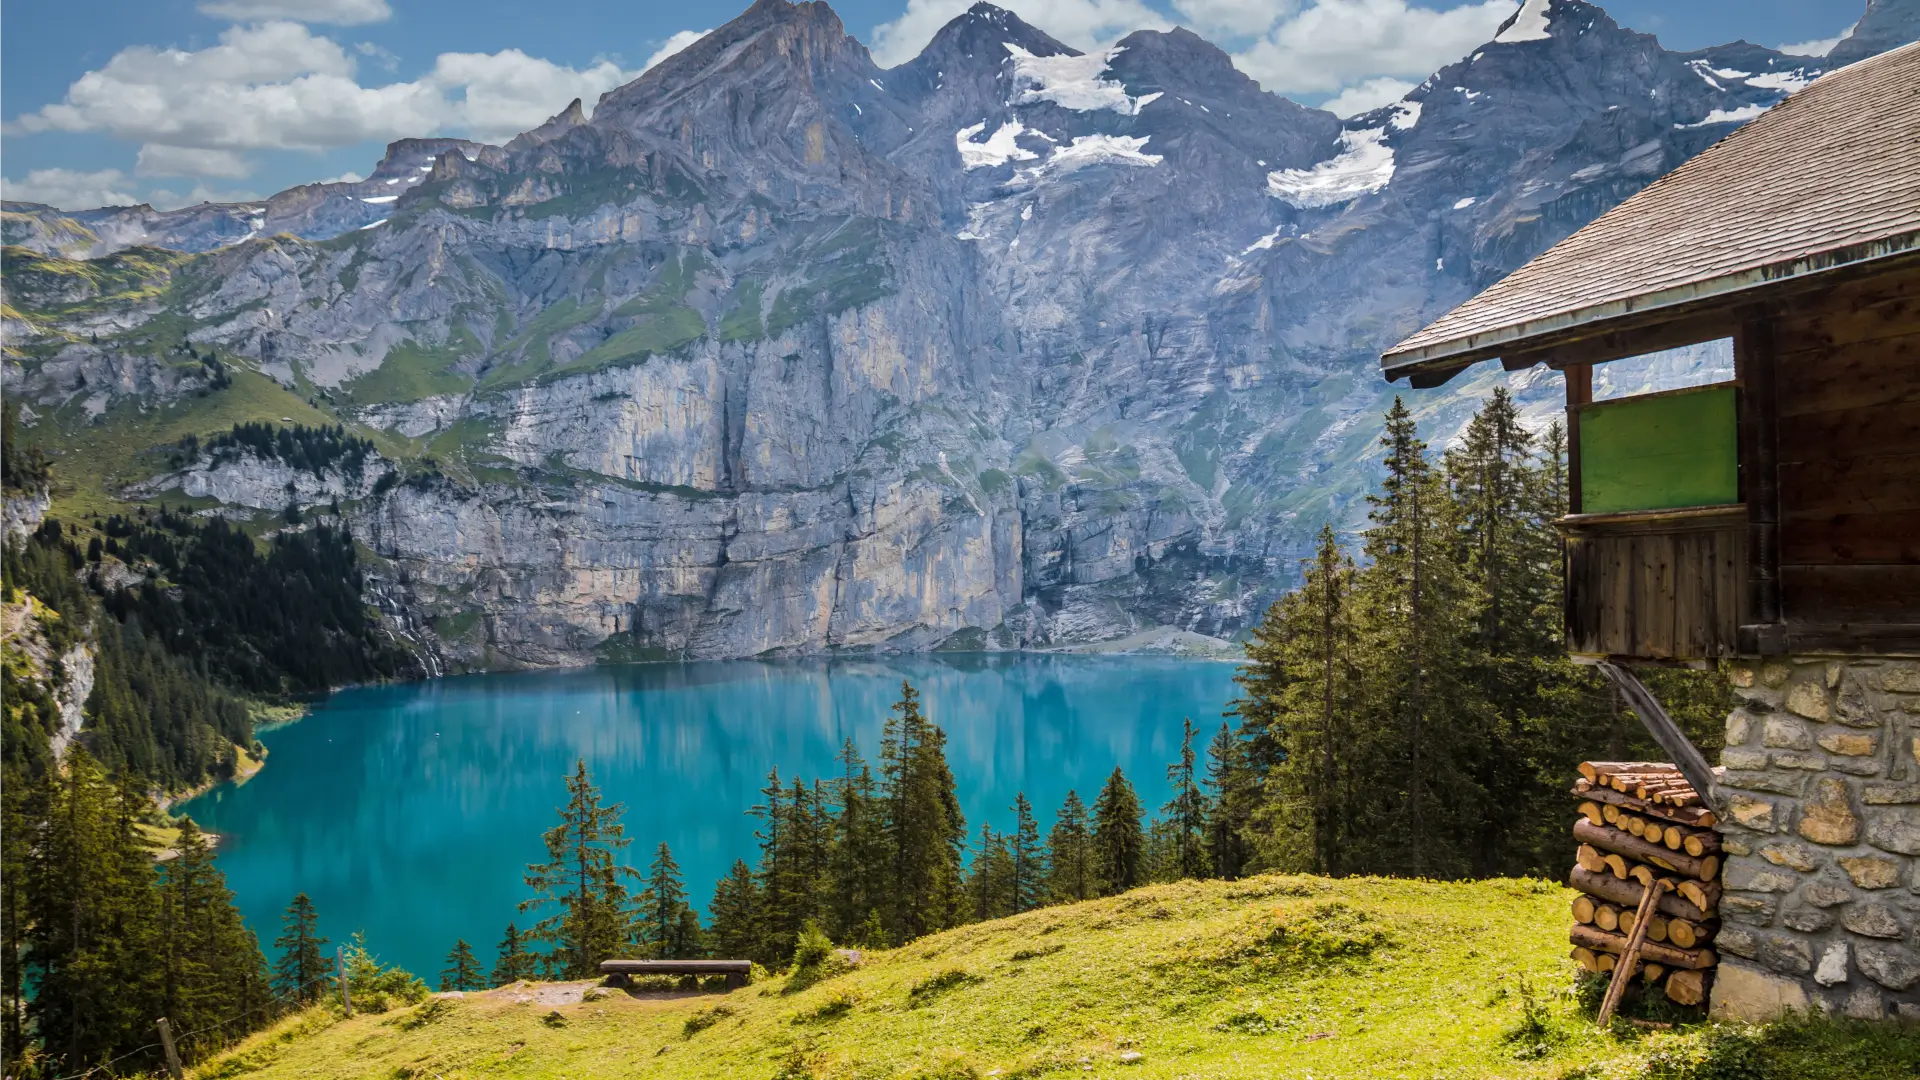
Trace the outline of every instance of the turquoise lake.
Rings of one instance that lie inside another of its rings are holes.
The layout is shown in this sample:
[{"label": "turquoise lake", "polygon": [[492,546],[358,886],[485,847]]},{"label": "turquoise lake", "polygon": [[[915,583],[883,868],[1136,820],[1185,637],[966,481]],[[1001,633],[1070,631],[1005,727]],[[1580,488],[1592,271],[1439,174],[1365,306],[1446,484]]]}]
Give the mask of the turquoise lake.
[{"label": "turquoise lake", "polygon": [[524,927],[539,916],[517,912],[525,864],[544,857],[540,838],[564,798],[563,777],[583,758],[607,800],[625,803],[629,862],[644,868],[658,842],[668,842],[702,911],[715,881],[737,858],[754,859],[754,820],[747,815],[768,772],[830,777],[838,747],[850,736],[870,760],[876,757],[883,722],[904,678],[921,690],[927,713],[949,733],[949,758],[972,836],[983,823],[1009,829],[1016,792],[1033,800],[1043,833],[1069,787],[1089,802],[1116,764],[1126,772],[1151,811],[1169,797],[1165,769],[1177,756],[1182,717],[1193,717],[1205,741],[1217,730],[1234,692],[1232,664],[1151,657],[966,655],[830,662],[721,662],[468,677],[340,691],[301,721],[261,735],[271,754],[265,770],[244,786],[219,788],[181,807],[222,838],[218,861],[250,925],[270,952],[283,906],[301,890],[313,897],[324,932],[338,944],[358,928],[376,953],[434,981],[455,938],[465,938],[488,967],[509,919]]}]

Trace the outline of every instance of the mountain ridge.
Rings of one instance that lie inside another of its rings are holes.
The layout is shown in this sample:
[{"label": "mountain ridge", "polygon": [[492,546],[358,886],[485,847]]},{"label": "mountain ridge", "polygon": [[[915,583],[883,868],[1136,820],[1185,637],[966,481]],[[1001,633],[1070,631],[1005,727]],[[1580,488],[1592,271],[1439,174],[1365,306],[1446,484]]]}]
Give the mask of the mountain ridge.
[{"label": "mountain ridge", "polygon": [[[373,553],[382,607],[426,628],[443,670],[658,656],[740,656],[891,649],[1032,647],[1117,639],[1155,625],[1230,637],[1285,585],[1319,524],[1357,525],[1384,387],[1376,354],[1817,76],[1823,64],[1742,43],[1674,54],[1580,0],[1529,0],[1489,42],[1385,108],[1343,120],[1262,90],[1213,45],[1185,30],[1138,32],[1084,55],[987,3],[956,17],[908,63],[883,71],[826,4],[764,0],[586,110],[578,100],[501,147],[447,139],[397,141],[365,182],[302,187],[235,208],[58,214],[7,204],[7,375],[75,479],[70,505],[191,497],[207,512],[268,519],[305,488],[264,461],[80,464],[88,442],[138,429],[142,447],[227,421],[300,416],[353,424],[380,447],[365,484],[339,485],[341,512]],[[1424,423],[1444,438],[1497,375],[1476,373],[1464,393],[1412,399]],[[1900,36],[1913,0],[1875,0],[1861,40]],[[1529,372],[1516,385],[1535,416],[1553,411],[1553,388]],[[185,256],[113,244],[168,239],[168,220],[183,221]],[[1655,364],[1658,378],[1720,362],[1697,352]],[[215,387],[202,353],[237,374],[236,390]]]}]

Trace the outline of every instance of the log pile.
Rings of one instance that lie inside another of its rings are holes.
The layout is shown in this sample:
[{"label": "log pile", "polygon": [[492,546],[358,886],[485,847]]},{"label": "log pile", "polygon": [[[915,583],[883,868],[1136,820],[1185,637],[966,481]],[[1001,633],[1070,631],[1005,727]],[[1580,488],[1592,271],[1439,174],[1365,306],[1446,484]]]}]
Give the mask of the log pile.
[{"label": "log pile", "polygon": [[[1668,998],[1686,1006],[1704,1003],[1717,959],[1711,943],[1719,927],[1721,844],[1716,818],[1677,769],[1670,764],[1642,762],[1583,762],[1573,794],[1580,804],[1573,831],[1578,853],[1568,882],[1581,894],[1573,900],[1572,958],[1590,973],[1613,973],[1636,936],[1640,942],[1628,979],[1636,976],[1649,990],[1658,986]],[[1648,910],[1646,932],[1635,935],[1638,913]],[[1649,888],[1657,893],[1650,905],[1643,903]]]}]

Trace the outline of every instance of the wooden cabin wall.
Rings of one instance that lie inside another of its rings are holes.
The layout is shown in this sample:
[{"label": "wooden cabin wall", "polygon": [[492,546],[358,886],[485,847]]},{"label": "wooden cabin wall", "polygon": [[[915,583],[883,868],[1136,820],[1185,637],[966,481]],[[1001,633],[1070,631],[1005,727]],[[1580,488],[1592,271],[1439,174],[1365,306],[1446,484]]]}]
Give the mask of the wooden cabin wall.
[{"label": "wooden cabin wall", "polygon": [[1773,321],[1771,338],[1778,407],[1779,576],[1782,610],[1797,650],[1819,642],[1793,627],[1824,628],[1832,645],[1870,646],[1874,637],[1920,643],[1920,268],[1862,281],[1798,303]]}]

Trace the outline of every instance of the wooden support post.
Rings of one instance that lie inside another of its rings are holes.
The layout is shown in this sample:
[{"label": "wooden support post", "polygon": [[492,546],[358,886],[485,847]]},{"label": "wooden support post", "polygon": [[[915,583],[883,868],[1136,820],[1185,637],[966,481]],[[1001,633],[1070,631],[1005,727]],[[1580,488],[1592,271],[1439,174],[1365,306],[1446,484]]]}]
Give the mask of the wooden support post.
[{"label": "wooden support post", "polygon": [[1604,676],[1618,689],[1662,748],[1668,753],[1706,807],[1719,815],[1721,808],[1713,788],[1713,772],[1703,755],[1685,736],[1651,693],[1631,670],[1607,661],[1600,661],[1596,665]]},{"label": "wooden support post", "polygon": [[1663,879],[1655,882],[1652,887],[1645,890],[1636,913],[1634,925],[1613,973],[1613,978],[1598,1015],[1597,1023],[1603,1027],[1608,1025],[1635,973],[1640,952],[1645,942],[1653,921],[1651,917],[1659,896],[1670,884]]},{"label": "wooden support post", "polygon": [[1734,333],[1735,374],[1741,385],[1739,402],[1740,490],[1748,512],[1747,594],[1740,643],[1743,652],[1774,656],[1786,652],[1779,570],[1778,399],[1773,328],[1770,322],[1757,318],[1742,323]]},{"label": "wooden support post", "polygon": [[1566,390],[1567,476],[1570,514],[1582,513],[1582,502],[1579,407],[1592,403],[1592,364],[1568,364],[1562,369]]},{"label": "wooden support post", "polygon": [[167,1069],[172,1080],[183,1080],[183,1067],[176,1048],[168,1019],[163,1017],[156,1020],[156,1027],[161,1043]]},{"label": "wooden support post", "polygon": [[344,962],[344,947],[336,947],[336,964],[339,988],[346,1018],[353,1018],[354,1012]]}]

